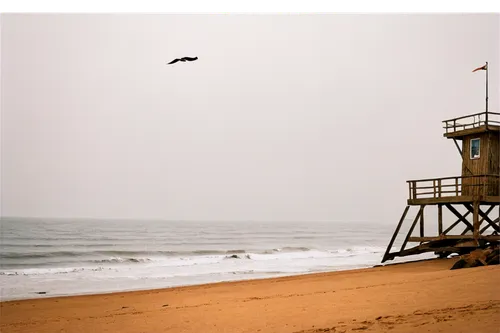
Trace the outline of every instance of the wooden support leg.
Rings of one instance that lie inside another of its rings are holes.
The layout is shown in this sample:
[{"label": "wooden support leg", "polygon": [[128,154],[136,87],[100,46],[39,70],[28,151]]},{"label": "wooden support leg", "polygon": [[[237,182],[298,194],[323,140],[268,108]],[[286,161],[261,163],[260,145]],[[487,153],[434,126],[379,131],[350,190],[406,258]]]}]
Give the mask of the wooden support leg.
[{"label": "wooden support leg", "polygon": [[[424,215],[423,212],[420,216],[420,237],[424,237]],[[422,209],[426,206],[422,205]]]},{"label": "wooden support leg", "polygon": [[438,204],[438,234],[441,235],[443,234],[443,221],[442,208],[442,204]]},{"label": "wooden support leg", "polygon": [[[420,237],[424,237],[424,214],[422,211],[422,214],[420,216]],[[421,208],[423,209],[425,206],[426,205],[422,205]],[[423,241],[421,241],[420,244],[423,244]]]},{"label": "wooden support leg", "polygon": [[477,242],[479,238],[479,203],[478,201],[474,201],[473,206],[473,232],[474,238]]},{"label": "wooden support leg", "polygon": [[420,217],[423,213],[424,207],[424,205],[422,205],[419,210],[419,211],[416,216],[405,239],[401,247],[400,252],[402,252],[405,248],[412,233],[415,227],[417,222],[419,221]]},{"label": "wooden support leg", "polygon": [[[500,205],[498,205],[498,216],[496,220],[497,223],[500,228]],[[498,232],[494,232],[494,234],[498,234],[496,235],[500,234]]]},{"label": "wooden support leg", "polygon": [[383,257],[382,262],[385,262],[388,258],[388,256],[395,240],[398,234],[402,224],[405,218],[410,207],[411,206],[406,206],[406,207],[397,226],[395,231],[392,237],[385,253]]}]

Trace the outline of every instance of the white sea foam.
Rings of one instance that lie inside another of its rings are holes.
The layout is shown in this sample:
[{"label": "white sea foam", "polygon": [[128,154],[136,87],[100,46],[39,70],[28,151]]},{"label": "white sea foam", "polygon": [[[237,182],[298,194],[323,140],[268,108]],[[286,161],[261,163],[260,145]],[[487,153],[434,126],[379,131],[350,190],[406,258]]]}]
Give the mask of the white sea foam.
[{"label": "white sea foam", "polygon": [[[158,288],[214,282],[260,278],[365,267],[379,264],[392,230],[373,230],[367,225],[366,239],[372,237],[370,241],[354,241],[353,235],[360,237],[361,226],[344,225],[340,233],[335,225],[327,223],[266,224],[217,222],[211,223],[134,223],[130,222],[113,224],[108,221],[97,221],[80,224],[71,223],[61,224],[55,221],[35,224],[18,222],[10,224],[2,222],[3,241],[0,245],[0,287],[2,300],[115,291]],[[23,246],[16,245],[16,239],[22,239]]]}]

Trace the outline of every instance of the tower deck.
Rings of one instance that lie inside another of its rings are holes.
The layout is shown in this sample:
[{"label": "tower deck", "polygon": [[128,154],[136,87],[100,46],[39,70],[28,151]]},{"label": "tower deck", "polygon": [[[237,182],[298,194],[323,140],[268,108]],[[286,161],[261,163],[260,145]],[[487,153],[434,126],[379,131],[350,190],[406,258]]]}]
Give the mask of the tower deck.
[{"label": "tower deck", "polygon": [[482,112],[446,120],[443,121],[443,127],[445,130],[444,137],[449,138],[461,139],[467,135],[483,133],[487,131],[500,131],[500,113],[492,112]]},{"label": "tower deck", "polygon": [[448,177],[429,179],[407,180],[409,190],[408,205],[431,205],[451,203],[459,204],[470,203],[477,201],[481,204],[496,204],[500,203],[500,175],[475,175],[471,176],[462,176]]}]

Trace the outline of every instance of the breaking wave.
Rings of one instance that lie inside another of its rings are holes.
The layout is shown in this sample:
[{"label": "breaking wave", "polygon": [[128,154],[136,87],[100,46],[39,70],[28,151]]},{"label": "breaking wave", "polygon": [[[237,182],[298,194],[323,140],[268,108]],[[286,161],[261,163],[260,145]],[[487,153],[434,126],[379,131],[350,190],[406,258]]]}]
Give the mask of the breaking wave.
[{"label": "breaking wave", "polygon": [[[205,250],[183,251],[119,251],[111,250],[89,251],[50,251],[44,252],[40,251],[32,252],[4,252],[0,253],[0,259],[27,259],[62,258],[68,258],[75,257],[79,258],[86,257],[95,257],[104,256],[115,257],[117,258],[105,259],[101,262],[127,262],[135,262],[135,260],[142,260],[142,258],[157,257],[183,257],[190,256],[213,255],[244,254],[248,253],[248,250],[242,249],[234,249],[230,250]],[[285,247],[283,248],[275,248],[270,250],[252,251],[253,252],[265,254],[267,253],[307,251],[312,250],[306,247]]]}]

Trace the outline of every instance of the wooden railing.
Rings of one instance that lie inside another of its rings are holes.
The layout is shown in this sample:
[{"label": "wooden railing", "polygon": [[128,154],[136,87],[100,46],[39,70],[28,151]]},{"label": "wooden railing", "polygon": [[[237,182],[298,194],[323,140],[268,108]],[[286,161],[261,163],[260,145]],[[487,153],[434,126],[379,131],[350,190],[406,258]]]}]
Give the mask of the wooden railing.
[{"label": "wooden railing", "polygon": [[454,196],[470,196],[474,195],[491,196],[499,196],[499,175],[474,175],[472,176],[444,177],[445,178],[410,180],[406,182],[409,184],[409,199],[438,198]]},{"label": "wooden railing", "polygon": [[444,125],[443,127],[446,131],[446,133],[451,133],[462,130],[471,129],[483,126],[487,124],[494,126],[500,126],[500,113],[492,112],[488,112],[487,116],[488,118],[486,123],[486,111],[481,113],[477,113],[443,121]]}]

